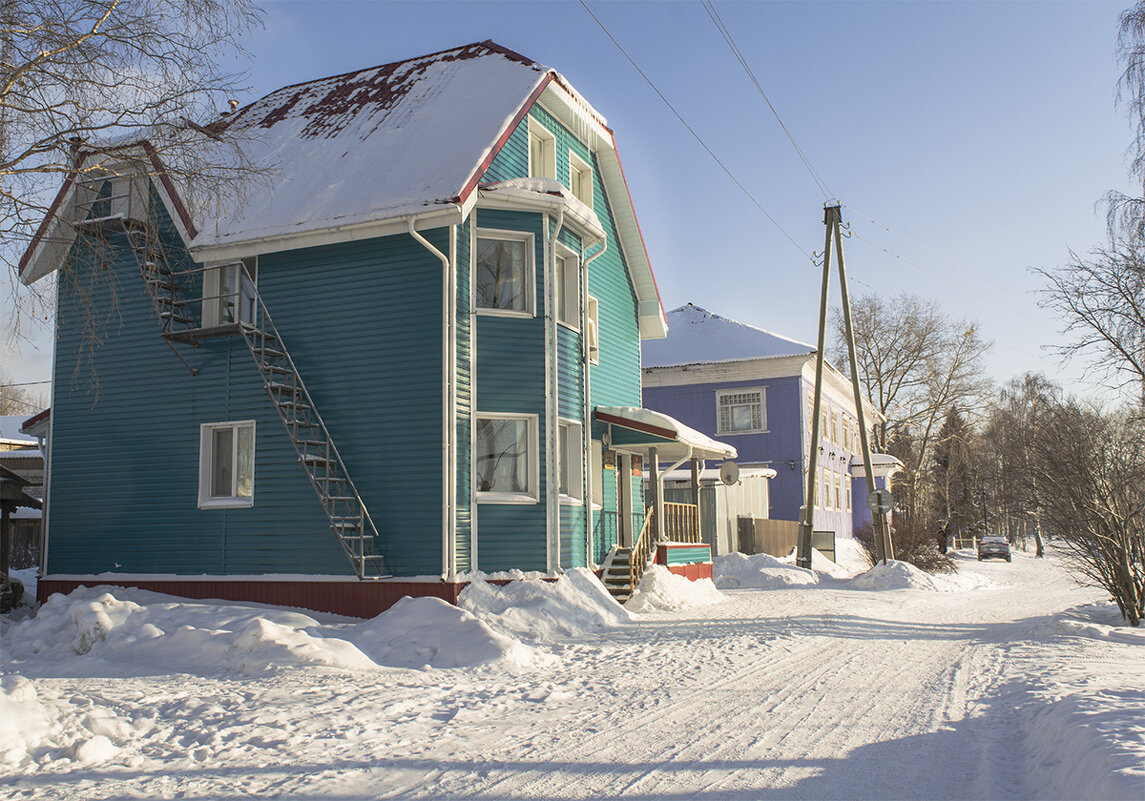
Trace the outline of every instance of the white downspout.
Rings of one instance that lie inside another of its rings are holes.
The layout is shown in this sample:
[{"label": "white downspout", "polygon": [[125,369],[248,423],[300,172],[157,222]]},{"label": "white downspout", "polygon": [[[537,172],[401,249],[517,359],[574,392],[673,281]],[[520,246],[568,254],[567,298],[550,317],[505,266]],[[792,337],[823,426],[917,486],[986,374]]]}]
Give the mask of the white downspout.
[{"label": "white downspout", "polygon": [[564,207],[558,209],[557,221],[549,242],[548,262],[546,266],[546,292],[545,301],[549,325],[548,346],[551,383],[548,394],[547,430],[548,434],[547,482],[549,502],[547,520],[551,550],[549,561],[549,572],[561,570],[560,507],[560,495],[556,480],[559,475],[560,448],[557,439],[559,431],[558,415],[559,411],[559,363],[557,345],[557,311],[555,307],[555,290],[557,277],[555,272],[557,245],[564,221]]},{"label": "white downspout", "polygon": [[[583,424],[585,437],[583,459],[586,469],[583,470],[584,482],[586,563],[591,567],[595,567],[593,534],[592,477],[594,467],[591,462],[592,454],[591,442],[592,422],[591,385],[590,381],[591,367],[588,338],[588,267],[607,250],[607,236],[597,240],[602,247],[589,258],[584,259],[581,269],[581,339],[582,349],[581,358],[583,370]],[[621,512],[617,499],[618,526]]]},{"label": "white downspout", "polygon": [[[416,216],[410,216],[408,223],[408,233],[418,242],[441,261],[443,272],[442,295],[442,362],[443,366],[442,427],[442,579],[452,581],[456,573],[455,534],[456,497],[455,476],[456,469],[455,430],[456,406],[455,388],[456,382],[454,309],[455,305],[455,260],[446,255],[415,230]],[[451,255],[454,250],[455,226],[449,225]]]}]

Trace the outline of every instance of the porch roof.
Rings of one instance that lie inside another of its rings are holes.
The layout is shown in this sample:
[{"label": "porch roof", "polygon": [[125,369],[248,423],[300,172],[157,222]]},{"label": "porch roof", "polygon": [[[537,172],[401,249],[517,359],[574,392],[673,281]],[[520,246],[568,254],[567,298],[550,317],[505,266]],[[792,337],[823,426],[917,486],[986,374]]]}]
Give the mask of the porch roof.
[{"label": "porch roof", "polygon": [[661,412],[639,407],[623,407],[597,406],[595,410],[596,420],[621,429],[624,433],[614,432],[613,443],[639,447],[655,447],[662,458],[674,460],[691,457],[703,459],[732,459],[738,455],[734,446],[715,440]]}]

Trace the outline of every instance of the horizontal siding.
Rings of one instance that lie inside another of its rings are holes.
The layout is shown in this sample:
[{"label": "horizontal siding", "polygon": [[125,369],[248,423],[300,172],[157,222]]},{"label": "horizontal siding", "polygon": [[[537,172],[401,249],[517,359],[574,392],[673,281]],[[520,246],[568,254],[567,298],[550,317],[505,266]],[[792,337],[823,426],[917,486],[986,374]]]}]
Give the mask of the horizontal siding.
[{"label": "horizontal siding", "polygon": [[[160,339],[158,323],[130,252],[124,249],[114,274],[121,321],[96,353],[95,364],[100,391],[96,398],[88,382],[70,380],[81,347],[82,281],[65,281],[60,290],[60,327],[54,405],[52,513],[48,565],[51,572],[88,573],[105,571],[240,574],[275,572],[348,575],[352,570],[333,534],[243,342],[236,338],[209,340],[196,349],[177,345],[199,374],[192,377]],[[440,415],[440,264],[405,235],[260,257],[259,289],[383,537],[387,569],[396,575],[433,574],[441,570]],[[248,418],[256,421],[254,505],[247,509],[197,510],[199,424]],[[109,287],[94,295],[100,306],[110,303]],[[446,247],[444,230],[429,233],[439,247]]]},{"label": "horizontal siding", "polygon": [[561,528],[561,567],[566,568],[587,566],[585,535],[585,506],[562,505],[560,514]]}]

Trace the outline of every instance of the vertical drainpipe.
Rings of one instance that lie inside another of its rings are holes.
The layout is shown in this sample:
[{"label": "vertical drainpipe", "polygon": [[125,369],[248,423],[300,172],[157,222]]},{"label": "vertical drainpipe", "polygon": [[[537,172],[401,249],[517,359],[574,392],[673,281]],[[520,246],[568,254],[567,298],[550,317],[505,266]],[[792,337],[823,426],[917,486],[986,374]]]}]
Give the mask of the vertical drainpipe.
[{"label": "vertical drainpipe", "polygon": [[[547,263],[545,267],[545,304],[549,326],[548,343],[550,384],[547,401],[547,419],[546,426],[548,443],[546,464],[548,509],[547,520],[550,548],[548,568],[550,572],[561,569],[560,514],[560,498],[558,485],[560,449],[557,439],[559,431],[558,419],[559,409],[559,363],[557,347],[557,311],[555,307],[555,295],[556,277],[555,271],[557,244],[564,220],[564,208],[560,207],[556,223],[548,244]],[[548,218],[546,214],[546,232],[548,227]]]},{"label": "vertical drainpipe", "polygon": [[[584,479],[586,562],[590,567],[595,567],[594,552],[592,511],[592,474],[591,453],[592,413],[590,375],[591,371],[588,337],[588,267],[607,250],[607,237],[602,237],[599,241],[600,249],[590,257],[583,260],[581,271],[580,305],[581,311],[581,360],[583,372],[583,420],[585,440],[583,457],[585,462]],[[618,524],[620,511],[618,502]]]},{"label": "vertical drainpipe", "polygon": [[456,572],[455,535],[455,483],[456,459],[455,438],[456,407],[455,379],[456,367],[454,355],[456,346],[456,333],[454,323],[455,291],[455,243],[456,225],[449,225],[450,255],[446,256],[423,236],[415,230],[416,216],[410,216],[408,223],[408,233],[418,242],[441,261],[443,270],[442,281],[442,366],[443,370],[442,411],[442,578],[451,582]]}]

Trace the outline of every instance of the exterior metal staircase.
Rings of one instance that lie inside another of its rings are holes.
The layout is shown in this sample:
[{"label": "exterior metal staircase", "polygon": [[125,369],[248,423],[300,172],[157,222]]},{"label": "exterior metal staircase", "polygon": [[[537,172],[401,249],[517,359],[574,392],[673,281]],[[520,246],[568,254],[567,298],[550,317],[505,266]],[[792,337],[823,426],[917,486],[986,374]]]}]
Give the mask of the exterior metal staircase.
[{"label": "exterior metal staircase", "polygon": [[[174,347],[175,341],[197,346],[199,341],[210,337],[240,335],[250,351],[263,382],[329,521],[330,530],[337,538],[360,580],[383,579],[383,558],[377,551],[381,537],[294,363],[255,286],[241,263],[176,271],[147,213],[150,204],[139,200],[139,188],[130,186],[116,193],[117,185],[110,195],[105,191],[77,206],[76,227],[108,245],[121,233],[139,263],[140,273],[161,324],[163,338],[193,374],[198,374]],[[207,298],[191,291],[185,280],[191,275],[237,267],[241,280],[230,295]],[[203,303],[221,300],[235,313],[221,324],[204,330],[201,326]]]}]

